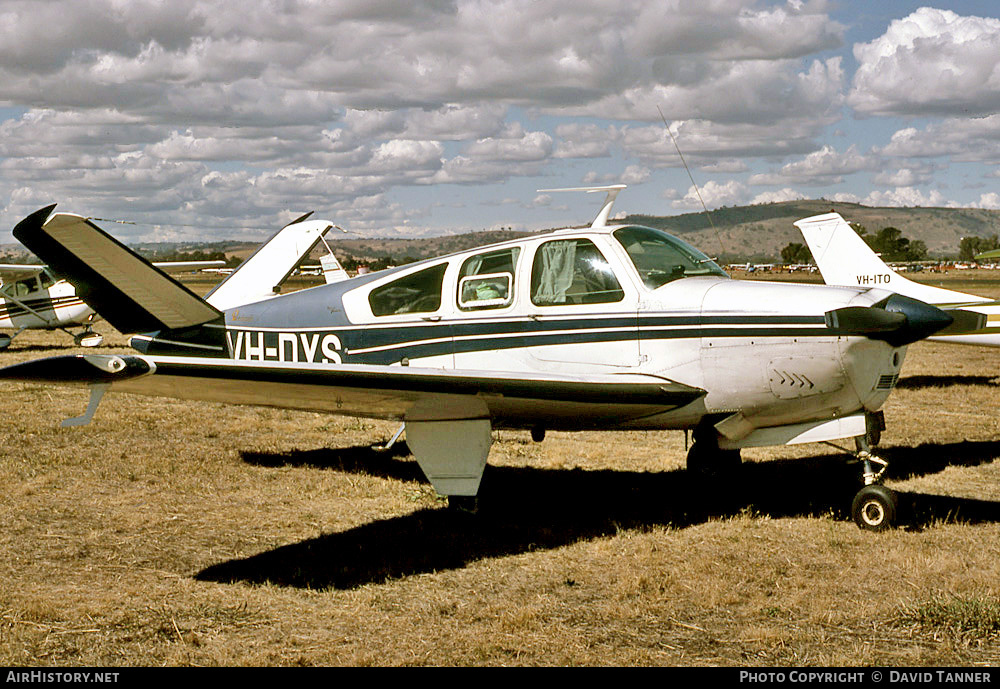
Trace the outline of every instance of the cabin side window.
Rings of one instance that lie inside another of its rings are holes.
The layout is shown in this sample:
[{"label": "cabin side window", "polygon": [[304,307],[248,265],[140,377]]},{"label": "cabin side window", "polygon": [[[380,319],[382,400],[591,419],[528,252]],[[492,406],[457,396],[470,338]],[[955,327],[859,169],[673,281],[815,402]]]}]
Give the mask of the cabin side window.
[{"label": "cabin side window", "polygon": [[461,310],[474,310],[504,308],[512,303],[514,291],[514,272],[520,250],[518,246],[472,256],[463,263],[459,273],[458,288],[458,305]]},{"label": "cabin side window", "polygon": [[14,284],[13,295],[19,297],[23,297],[38,290],[39,288],[36,276],[16,281]]},{"label": "cabin side window", "polygon": [[396,280],[373,290],[369,295],[369,304],[375,317],[399,314],[436,312],[440,308],[442,300],[442,285],[447,263],[443,263]]},{"label": "cabin side window", "polygon": [[531,299],[533,304],[542,306],[553,305],[606,303],[622,301],[624,293],[609,263],[594,243],[586,239],[567,239],[547,242],[541,245],[535,253],[531,278]]}]

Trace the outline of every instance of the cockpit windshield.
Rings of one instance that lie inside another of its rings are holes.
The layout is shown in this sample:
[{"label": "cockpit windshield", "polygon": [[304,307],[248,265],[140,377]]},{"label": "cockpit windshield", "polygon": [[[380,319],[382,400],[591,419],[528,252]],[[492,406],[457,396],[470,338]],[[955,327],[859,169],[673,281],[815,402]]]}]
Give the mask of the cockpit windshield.
[{"label": "cockpit windshield", "polygon": [[683,277],[712,275],[722,277],[728,277],[726,273],[710,258],[690,245],[664,232],[653,228],[632,226],[614,231],[613,235],[626,251],[645,285],[653,290],[669,282]]}]

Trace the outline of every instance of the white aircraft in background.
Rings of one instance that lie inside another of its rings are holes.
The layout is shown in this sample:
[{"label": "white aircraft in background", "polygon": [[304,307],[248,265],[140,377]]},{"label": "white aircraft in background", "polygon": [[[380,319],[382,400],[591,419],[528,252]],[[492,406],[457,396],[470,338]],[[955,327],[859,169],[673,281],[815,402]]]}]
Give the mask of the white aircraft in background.
[{"label": "white aircraft in background", "polygon": [[[7,348],[15,337],[27,329],[61,329],[73,337],[76,345],[88,347],[100,346],[104,337],[93,331],[93,325],[99,317],[69,282],[56,276],[46,265],[0,264],[0,328],[17,329],[12,335],[0,333],[0,350]],[[235,269],[206,296],[208,303],[223,309],[273,297],[280,292],[280,286],[304,257],[308,255],[334,225],[326,221],[306,221],[311,213],[300,217],[277,232]],[[219,260],[156,262],[151,264],[165,274],[204,270],[217,270],[226,263]],[[327,245],[329,253],[321,258],[327,282],[348,278]],[[82,326],[84,331],[74,335],[68,328]],[[72,216],[83,222],[90,222],[81,216]]]},{"label": "white aircraft in background", "polygon": [[[87,347],[98,347],[103,341],[103,336],[93,331],[93,325],[99,318],[92,309],[78,296],[75,288],[70,283],[54,274],[46,265],[34,264],[0,264],[0,329],[15,329],[14,334],[0,333],[0,351],[9,347],[14,338],[27,329],[63,330],[73,338],[76,345]],[[210,267],[224,265],[224,261],[191,261],[187,262],[159,262],[152,264],[164,272],[175,273],[193,271]],[[83,331],[75,334],[68,329],[75,327],[84,327]]]},{"label": "white aircraft in background", "polygon": [[856,495],[851,510],[860,528],[886,529],[895,519],[896,496],[879,483],[886,464],[868,451],[882,424],[879,409],[894,387],[908,344],[946,327],[953,319],[933,306],[874,287],[851,288],[732,280],[704,253],[660,230],[633,225],[607,225],[617,187],[587,188],[609,194],[591,227],[560,230],[451,254],[230,308],[220,307],[227,282],[205,301],[159,271],[85,219],[44,208],[20,221],[13,235],[72,281],[89,304],[119,331],[141,333],[130,340],[137,354],[61,356],[0,368],[0,379],[91,386],[86,414],[63,424],[87,423],[107,390],[164,397],[259,405],[403,422],[409,449],[434,488],[454,506],[474,506],[495,428],[525,428],[538,440],[549,430],[690,430],[694,441],[687,456],[689,470],[709,473],[737,469],[742,448],[855,438],[865,485]]},{"label": "white aircraft in background", "polygon": [[953,317],[953,324],[926,339],[958,344],[992,346],[1000,346],[1000,303],[993,299],[923,284],[907,279],[888,266],[864,241],[845,219],[836,212],[804,218],[794,223],[803,235],[826,284],[859,287],[878,287],[940,307]]}]

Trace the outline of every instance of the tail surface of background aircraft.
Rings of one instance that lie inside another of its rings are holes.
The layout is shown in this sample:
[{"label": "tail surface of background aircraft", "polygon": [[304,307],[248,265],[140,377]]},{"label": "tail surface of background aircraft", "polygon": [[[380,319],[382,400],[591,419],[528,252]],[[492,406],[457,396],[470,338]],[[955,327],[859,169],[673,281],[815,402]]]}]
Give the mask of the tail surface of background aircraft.
[{"label": "tail surface of background aircraft", "polygon": [[1000,303],[992,299],[918,283],[899,274],[884,262],[865,242],[843,217],[835,212],[802,219],[794,223],[803,235],[826,284],[859,287],[877,287],[929,303],[947,311],[953,318],[953,324],[927,339],[950,343],[989,346],[1000,346]]},{"label": "tail surface of background aircraft", "polygon": [[617,187],[605,188],[609,197],[591,227],[554,231],[432,259],[230,308],[218,308],[158,271],[86,219],[45,208],[22,220],[14,236],[69,278],[103,318],[132,337],[137,354],[60,356],[0,369],[0,379],[83,384],[92,388],[85,422],[107,390],[166,397],[269,406],[404,422],[408,446],[433,487],[454,505],[468,505],[477,495],[495,428],[526,428],[539,440],[547,430],[616,429],[680,429],[692,431],[688,470],[710,473],[736,470],[740,448],[855,438],[865,483],[851,508],[859,527],[878,530],[893,523],[896,497],[879,482],[886,464],[868,451],[880,428],[879,409],[894,387],[908,344],[949,325],[951,318],[934,307],[872,286],[848,288],[731,280],[708,256],[663,231],[634,225],[606,225]]}]

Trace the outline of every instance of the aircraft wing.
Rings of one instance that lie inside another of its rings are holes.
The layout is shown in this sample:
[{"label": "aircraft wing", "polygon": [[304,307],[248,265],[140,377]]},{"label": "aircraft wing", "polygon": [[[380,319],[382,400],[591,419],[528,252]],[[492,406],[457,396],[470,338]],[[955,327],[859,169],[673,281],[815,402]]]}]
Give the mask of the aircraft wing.
[{"label": "aircraft wing", "polygon": [[153,262],[152,265],[167,273],[174,273],[198,271],[210,268],[218,268],[226,266],[226,262],[222,260],[206,260],[202,261],[177,261]]},{"label": "aircraft wing", "polygon": [[657,376],[641,374],[574,376],[540,373],[453,370],[375,365],[336,365],[240,361],[216,358],[133,355],[67,355],[20,363],[0,369],[0,380],[107,386],[113,391],[172,398],[276,407],[363,417],[416,421],[458,420],[481,414],[482,404],[469,404],[472,399],[484,402],[495,425],[543,425],[549,428],[579,428],[599,423],[625,422],[668,411],[699,399],[706,391]]},{"label": "aircraft wing", "polygon": [[45,270],[46,266],[42,264],[0,264],[0,280],[7,281],[20,279],[34,275]]}]

